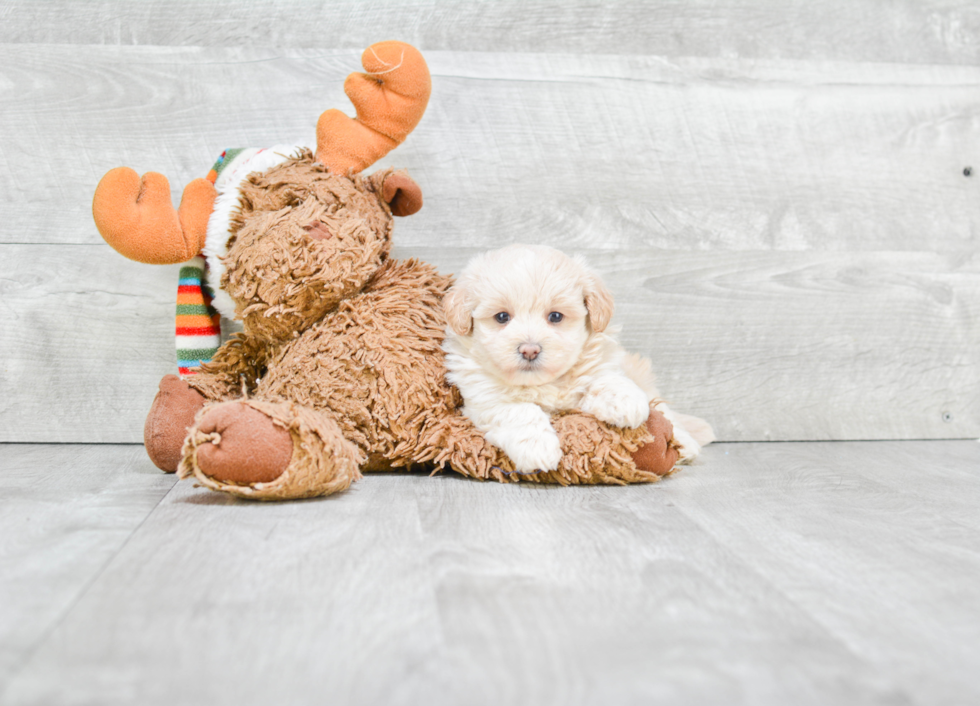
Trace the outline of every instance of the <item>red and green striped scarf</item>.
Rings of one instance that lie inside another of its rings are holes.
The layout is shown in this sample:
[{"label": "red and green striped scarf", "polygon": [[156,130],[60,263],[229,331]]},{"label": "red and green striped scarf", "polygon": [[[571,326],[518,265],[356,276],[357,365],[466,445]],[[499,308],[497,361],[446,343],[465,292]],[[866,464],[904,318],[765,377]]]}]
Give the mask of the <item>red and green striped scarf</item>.
[{"label": "red and green striped scarf", "polygon": [[[205,280],[207,265],[204,256],[198,255],[187,262],[181,267],[179,276],[176,311],[176,349],[179,375],[184,376],[197,374],[200,365],[211,360],[220,345],[220,315],[212,305],[213,293]],[[246,149],[230,149],[221,153],[206,178],[214,185],[225,167]]]},{"label": "red and green striped scarf", "polygon": [[201,256],[196,256],[181,267],[179,277],[176,311],[176,344],[179,375],[184,376],[196,374],[200,365],[211,360],[220,344],[220,315],[212,305],[213,295],[204,280],[206,266],[205,259]]}]

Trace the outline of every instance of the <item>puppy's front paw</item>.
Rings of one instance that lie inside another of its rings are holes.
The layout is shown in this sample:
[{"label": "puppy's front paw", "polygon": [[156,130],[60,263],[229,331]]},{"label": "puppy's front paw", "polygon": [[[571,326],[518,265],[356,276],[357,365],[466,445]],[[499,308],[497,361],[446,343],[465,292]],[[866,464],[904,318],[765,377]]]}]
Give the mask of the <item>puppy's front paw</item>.
[{"label": "puppy's front paw", "polygon": [[632,385],[616,389],[606,386],[590,391],[583,400],[580,406],[581,411],[594,415],[597,419],[612,425],[620,427],[637,428],[645,423],[650,413],[649,402],[646,395],[639,387]]},{"label": "puppy's front paw", "polygon": [[562,457],[562,452],[557,434],[553,430],[549,433],[511,442],[503,447],[513,463],[517,471],[526,473],[536,471],[551,471],[556,470]]}]

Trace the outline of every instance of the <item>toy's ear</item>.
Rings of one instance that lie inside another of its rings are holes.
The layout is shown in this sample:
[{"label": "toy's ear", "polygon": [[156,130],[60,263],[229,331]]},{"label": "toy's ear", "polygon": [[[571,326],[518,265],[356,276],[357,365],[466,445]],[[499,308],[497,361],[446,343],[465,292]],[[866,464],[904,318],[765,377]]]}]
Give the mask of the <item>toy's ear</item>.
[{"label": "toy's ear", "polygon": [[593,331],[602,332],[608,325],[614,312],[614,302],[612,294],[598,276],[591,273],[586,277],[584,299]]},{"label": "toy's ear", "polygon": [[469,335],[473,330],[472,309],[470,305],[468,293],[462,283],[457,281],[444,297],[443,302],[443,309],[449,328],[458,335]]},{"label": "toy's ear", "polygon": [[390,206],[393,215],[402,217],[412,215],[420,210],[423,204],[423,198],[421,188],[403,171],[396,171],[385,176],[380,190],[382,197]]}]

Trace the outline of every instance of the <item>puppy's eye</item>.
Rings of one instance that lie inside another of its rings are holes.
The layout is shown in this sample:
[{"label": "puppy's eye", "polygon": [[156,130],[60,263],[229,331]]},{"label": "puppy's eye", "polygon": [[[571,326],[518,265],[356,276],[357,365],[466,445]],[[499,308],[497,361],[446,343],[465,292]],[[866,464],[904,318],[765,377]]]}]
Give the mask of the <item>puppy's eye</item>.
[{"label": "puppy's eye", "polygon": [[505,312],[500,312],[495,315],[494,318],[497,322],[501,324],[505,324],[509,322],[511,317],[509,313]]},{"label": "puppy's eye", "polygon": [[562,313],[556,312],[551,312],[548,316],[549,323],[556,324],[562,321],[564,317]]}]

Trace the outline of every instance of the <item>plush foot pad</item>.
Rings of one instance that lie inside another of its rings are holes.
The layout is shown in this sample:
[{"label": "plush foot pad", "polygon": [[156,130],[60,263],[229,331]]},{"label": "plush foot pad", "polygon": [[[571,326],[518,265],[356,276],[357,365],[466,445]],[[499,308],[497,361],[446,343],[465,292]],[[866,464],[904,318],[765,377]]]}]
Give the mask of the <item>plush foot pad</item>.
[{"label": "plush foot pad", "polygon": [[205,404],[205,398],[176,375],[166,375],[160,382],[159,389],[146,420],[144,428],[144,441],[147,454],[156,466],[165,472],[175,472],[181,459],[181,449],[188,430],[192,425],[196,414]]},{"label": "plush foot pad", "polygon": [[220,405],[206,413],[198,423],[198,432],[209,439],[197,449],[197,463],[203,473],[210,477],[223,482],[246,484],[271,482],[280,477],[289,465],[293,451],[293,441],[288,430],[274,423],[269,416],[245,404],[237,403]]},{"label": "plush foot pad", "polygon": [[670,442],[673,436],[673,425],[658,411],[652,410],[645,425],[655,439],[639,448],[631,455],[638,469],[654,473],[660,476],[668,475],[679,459],[679,452]]}]

